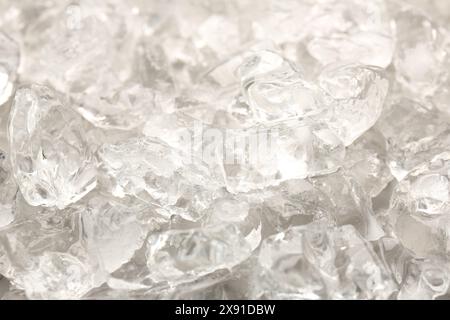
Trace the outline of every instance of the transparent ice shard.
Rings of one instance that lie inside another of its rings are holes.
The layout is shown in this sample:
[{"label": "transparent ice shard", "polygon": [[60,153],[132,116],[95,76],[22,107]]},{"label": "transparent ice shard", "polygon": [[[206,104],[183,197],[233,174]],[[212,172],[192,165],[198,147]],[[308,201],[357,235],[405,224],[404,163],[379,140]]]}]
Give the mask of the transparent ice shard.
[{"label": "transparent ice shard", "polygon": [[329,106],[332,110],[332,114],[327,121],[331,127],[335,130],[346,146],[354,142],[357,138],[374,125],[382,113],[384,102],[388,92],[389,83],[382,69],[353,63],[338,63],[326,67],[321,73],[318,80],[320,86],[332,99]]},{"label": "transparent ice shard", "polygon": [[252,250],[255,250],[259,245],[262,239],[262,220],[258,211],[253,210],[254,200],[246,195],[241,195],[235,196],[225,192],[221,198],[217,198],[211,205],[205,221],[202,226],[206,228],[213,226],[225,224],[232,224],[238,227],[239,231],[249,245]]},{"label": "transparent ice shard", "polygon": [[331,225],[336,225],[335,212],[335,207],[332,199],[324,192],[314,187],[313,183],[306,179],[301,180],[289,180],[282,183],[276,187],[266,188],[259,201],[254,201],[253,207],[261,210],[261,214],[266,220],[270,233],[275,233],[280,232],[292,226],[304,225],[313,221],[322,220],[326,221]]},{"label": "transparent ice shard", "polygon": [[394,50],[394,39],[391,30],[385,2],[381,0],[368,2],[327,0],[316,4],[306,24],[307,31],[308,49],[311,54],[324,65],[340,61],[352,61],[384,68],[390,64]]},{"label": "transparent ice shard", "polygon": [[[140,17],[129,17],[130,13],[118,3],[101,4],[85,0],[67,6],[48,14],[38,21],[34,27],[28,31],[25,44],[28,59],[24,65],[25,74],[34,82],[48,83],[69,97],[73,108],[94,125],[101,128],[129,130],[137,127],[145,121],[145,116],[153,113],[155,108],[156,92],[140,83],[139,75],[132,60],[137,54]],[[38,35],[34,30],[41,30]],[[122,15],[117,14],[122,9]]]},{"label": "transparent ice shard", "polygon": [[378,239],[384,235],[384,233],[374,216],[371,199],[365,192],[363,188],[356,182],[354,178],[343,169],[335,173],[323,176],[309,178],[315,188],[327,196],[331,201],[333,210],[329,212],[338,226],[350,224],[366,239],[371,241]]},{"label": "transparent ice shard", "polygon": [[388,157],[389,165],[392,175],[398,180],[404,179],[405,175],[417,166],[431,159],[436,155],[440,154],[448,145],[450,137],[450,128],[447,121],[438,113],[434,110],[429,110],[424,106],[412,100],[402,98],[395,100],[386,108],[376,126],[379,131],[384,135],[388,143]]},{"label": "transparent ice shard", "polygon": [[277,120],[297,116],[302,116],[320,110],[323,106],[322,98],[320,89],[314,85],[304,80],[302,74],[293,63],[274,52],[268,50],[256,52],[245,59],[239,70],[243,94],[255,117],[260,120]]},{"label": "transparent ice shard", "polygon": [[0,230],[0,273],[11,280],[13,286],[24,291],[28,299],[79,299],[91,289],[99,285],[106,279],[102,270],[98,268],[95,257],[90,257],[79,241],[81,232],[79,222],[81,211],[77,211],[76,207],[68,208],[61,210],[54,208],[33,207],[28,205],[20,194],[16,199],[14,208],[16,216],[14,222]]},{"label": "transparent ice shard", "polygon": [[25,199],[32,205],[55,206],[62,208],[80,199],[96,186],[97,176],[96,164],[92,151],[88,145],[85,135],[89,128],[78,114],[68,107],[58,93],[49,87],[35,84],[20,88],[16,93],[11,112],[8,131],[9,135],[10,154],[15,178]]},{"label": "transparent ice shard", "polygon": [[398,291],[394,297],[399,300],[425,300],[435,299],[444,295],[448,292],[449,285],[448,262],[447,258],[432,256],[426,259],[420,258],[415,258],[411,251],[406,248],[394,237],[385,237],[378,242],[377,246],[379,254],[398,285]]},{"label": "transparent ice shard", "polygon": [[147,241],[147,264],[150,272],[149,276],[154,282],[167,281],[174,284],[182,282],[187,282],[221,269],[230,269],[242,262],[249,257],[252,251],[251,246],[240,232],[239,228],[232,224],[223,224],[216,227],[199,229],[175,230],[168,231],[151,235]]},{"label": "transparent ice shard", "polygon": [[387,67],[391,62],[394,49],[394,42],[392,36],[381,34],[377,32],[360,32],[349,35],[336,35],[326,38],[315,38],[308,43],[308,49],[311,55],[321,61],[323,65],[341,61],[356,61],[366,65],[372,65],[380,67]]},{"label": "transparent ice shard", "polygon": [[389,297],[395,289],[395,285],[389,276],[388,272],[374,252],[370,244],[360,236],[354,228],[348,225],[333,229],[321,224],[310,224],[305,226],[292,227],[281,233],[268,237],[262,244],[258,259],[259,271],[255,275],[255,298],[279,299],[385,299]]},{"label": "transparent ice shard", "polygon": [[87,88],[89,84],[106,73],[107,68],[111,68],[114,49],[113,38],[114,30],[109,29],[119,26],[115,23],[111,23],[111,17],[105,7],[101,8],[88,5],[88,1],[82,1],[77,4],[71,4],[48,11],[35,22],[32,27],[28,28],[24,38],[26,57],[24,61],[24,69],[28,77],[32,77],[33,81],[42,83],[46,80],[57,89],[63,92],[70,88]]},{"label": "transparent ice shard", "polygon": [[341,142],[325,124],[306,118],[294,118],[289,120],[268,122],[255,126],[249,129],[227,132],[223,149],[216,152],[218,162],[222,162],[224,179],[228,190],[233,193],[242,192],[263,188],[267,186],[276,185],[283,181],[325,174],[336,171],[340,166],[345,154],[344,148]]},{"label": "transparent ice shard", "polygon": [[251,272],[251,262],[247,260],[259,245],[262,237],[262,225],[261,218],[257,212],[252,210],[244,199],[229,194],[225,191],[222,198],[218,198],[209,208],[206,217],[199,222],[189,224],[183,223],[179,224],[173,219],[168,226],[150,233],[145,245],[137,251],[131,260],[111,275],[107,282],[109,287],[116,292],[123,292],[133,297],[146,297],[154,299],[192,298],[195,291],[202,292],[212,286],[218,286],[229,279],[234,279],[243,267],[246,272]]},{"label": "transparent ice shard", "polygon": [[345,166],[355,179],[363,188],[366,193],[372,198],[377,196],[387,185],[393,178],[388,167],[387,154],[387,143],[383,135],[376,128],[371,128],[355,141],[346,151],[346,155]]},{"label": "transparent ice shard", "polygon": [[74,256],[67,253],[57,252],[46,252],[39,258],[34,267],[36,269],[27,273],[20,277],[20,281],[29,299],[79,299],[94,287],[93,271],[90,265],[84,263]]},{"label": "transparent ice shard", "polygon": [[143,244],[147,234],[145,224],[139,219],[141,214],[143,216],[147,206],[127,203],[122,203],[112,198],[97,195],[92,197],[88,200],[82,216],[82,226],[87,250],[90,255],[97,258],[101,267],[108,273],[112,273],[122,265],[130,260],[134,254]]},{"label": "transparent ice shard", "polygon": [[162,48],[158,43],[155,43],[155,39],[151,36],[144,36],[136,43],[136,55],[134,59],[135,67],[135,72],[140,83],[145,87],[152,88],[164,92],[173,92],[175,84],[175,81],[169,71],[169,67],[168,58]]},{"label": "transparent ice shard", "polygon": [[81,92],[72,94],[72,107],[76,110],[87,120],[97,127],[107,129],[131,130],[140,127],[153,114],[159,111],[158,107],[159,93],[151,89],[142,87],[139,83],[132,83],[124,85],[117,85],[118,79],[108,79],[106,83],[99,83],[95,86]]},{"label": "transparent ice shard", "polygon": [[418,10],[411,8],[405,8],[398,12],[394,18],[396,27],[397,37],[397,42],[394,63],[397,80],[404,86],[406,90],[420,97],[426,97],[434,95],[441,82],[448,76],[448,68],[446,68],[449,52],[449,40],[447,31],[437,25],[426,16]]},{"label": "transparent ice shard", "polygon": [[117,197],[123,197],[127,195],[138,197],[156,206],[158,212],[168,218],[173,215],[179,215],[185,219],[193,221],[200,219],[214,198],[214,190],[218,188],[218,184],[214,180],[208,167],[200,162],[195,162],[179,151],[158,140],[149,138],[134,138],[130,140],[114,144],[106,144],[100,149],[98,154],[112,194]]},{"label": "transparent ice shard", "polygon": [[15,83],[19,66],[20,58],[19,45],[12,39],[8,36],[2,32],[0,32],[0,105],[4,104],[11,96],[14,90]]},{"label": "transparent ice shard", "polygon": [[262,216],[266,219],[268,225],[267,229],[273,232],[280,232],[291,226],[305,225],[313,221],[321,221],[331,227],[347,225],[352,225],[363,237],[372,241],[381,238],[384,233],[375,217],[371,200],[361,187],[349,173],[340,171],[324,176],[298,180],[285,181],[276,187],[267,188],[254,199],[250,200],[253,208],[260,208]]},{"label": "transparent ice shard", "polygon": [[399,182],[391,199],[391,206],[389,215],[392,227],[395,234],[403,245],[411,251],[416,258],[425,258],[433,256],[441,256],[446,257],[449,251],[447,238],[449,230],[450,220],[448,216],[448,211],[450,208],[450,185],[449,180],[450,158],[448,153],[444,153],[435,157],[430,161],[419,166],[408,174],[403,180]]},{"label": "transparent ice shard", "polygon": [[433,258],[435,259],[424,259],[426,260],[412,259],[406,267],[405,277],[397,297],[400,300],[426,300],[435,299],[448,293],[450,282],[450,276],[448,268],[448,263],[444,260]]}]

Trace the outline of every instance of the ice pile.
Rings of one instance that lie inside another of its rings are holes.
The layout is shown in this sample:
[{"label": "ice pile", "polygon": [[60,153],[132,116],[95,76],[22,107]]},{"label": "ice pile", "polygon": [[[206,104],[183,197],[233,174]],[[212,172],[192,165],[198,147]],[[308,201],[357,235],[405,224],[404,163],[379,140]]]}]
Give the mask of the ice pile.
[{"label": "ice pile", "polygon": [[450,299],[450,5],[449,1],[263,0],[131,0],[54,0],[44,1],[0,1],[0,275],[9,280],[10,289],[3,298],[54,299],[169,299]]}]

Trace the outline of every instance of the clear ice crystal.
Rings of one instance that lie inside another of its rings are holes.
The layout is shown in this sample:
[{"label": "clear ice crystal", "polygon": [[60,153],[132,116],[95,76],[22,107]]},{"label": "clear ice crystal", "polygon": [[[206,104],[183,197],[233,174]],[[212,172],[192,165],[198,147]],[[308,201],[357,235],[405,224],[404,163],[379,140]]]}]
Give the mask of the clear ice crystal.
[{"label": "clear ice crystal", "polygon": [[302,116],[306,114],[314,112],[323,107],[322,97],[319,88],[305,81],[300,70],[297,70],[295,65],[274,52],[268,51],[257,52],[246,59],[239,68],[239,72],[241,80],[241,85],[244,90],[244,95],[248,104],[251,108],[256,118],[263,120],[277,120],[285,117]]},{"label": "clear ice crystal", "polygon": [[[319,0],[219,0],[153,1],[136,0],[18,1],[0,0],[0,265],[0,299],[450,299],[449,240],[450,214],[450,14],[448,0]],[[9,289],[1,287],[7,278]]]},{"label": "clear ice crystal", "polygon": [[208,167],[201,163],[197,165],[179,151],[158,140],[146,138],[144,139],[134,139],[114,144],[105,144],[98,152],[99,159],[102,163],[107,182],[113,195],[120,198],[126,196],[135,196],[142,199],[155,207],[156,211],[168,219],[174,215],[178,215],[187,220],[194,221],[202,217],[215,195],[214,191],[219,187]]},{"label": "clear ice crystal", "polygon": [[246,239],[237,226],[230,224],[223,224],[216,227],[200,229],[166,231],[167,232],[157,233],[148,238],[146,255],[148,268],[150,272],[149,278],[156,282],[165,281],[173,283],[186,282],[221,269],[231,269],[249,257],[252,251],[252,246]]},{"label": "clear ice crystal", "polygon": [[241,131],[231,132],[227,138],[228,144],[221,150],[217,150],[218,156],[225,179],[227,189],[232,193],[245,192],[278,184],[283,181],[303,178],[335,172],[340,166],[345,154],[345,149],[339,139],[324,123],[316,122],[308,118],[295,118],[287,120],[269,122]]},{"label": "clear ice crystal", "polygon": [[331,128],[333,128],[346,146],[352,144],[357,138],[374,125],[382,113],[384,102],[388,92],[389,83],[381,68],[374,67],[351,63],[349,64],[335,64],[327,66],[322,72],[319,77],[319,84],[324,91],[332,98],[331,104],[332,114],[328,122]]},{"label": "clear ice crystal", "polygon": [[352,61],[384,68],[390,64],[394,51],[394,41],[384,0],[379,0],[367,2],[362,2],[353,0],[347,1],[326,0],[317,3],[307,24],[307,29],[309,33],[308,49],[311,54],[324,65],[340,61]]},{"label": "clear ice crystal", "polygon": [[448,70],[450,43],[448,32],[432,21],[428,19],[426,15],[415,9],[403,9],[394,16],[397,33],[397,43],[394,64],[398,81],[408,90],[414,92],[414,94],[424,98],[435,94],[442,81],[448,76]]},{"label": "clear ice crystal", "polygon": [[160,111],[157,107],[159,96],[158,92],[142,87],[142,85],[133,83],[122,86],[118,86],[113,83],[118,83],[117,79],[112,78],[94,88],[86,90],[82,92],[72,94],[72,107],[76,109],[83,117],[97,127],[107,129],[131,130],[144,124],[150,115]]},{"label": "clear ice crystal", "polygon": [[76,299],[81,297],[94,287],[93,272],[89,264],[85,264],[75,257],[69,254],[60,252],[46,252],[38,258],[35,265],[36,271],[31,271],[20,277],[20,284],[24,289],[29,299]]},{"label": "clear ice crystal", "polygon": [[368,242],[350,225],[343,226],[335,229],[327,227],[321,224],[310,224],[288,228],[285,232],[268,237],[263,243],[259,253],[258,264],[261,271],[255,274],[255,298],[284,299],[386,299],[395,291],[395,285],[381,261],[376,255]]},{"label": "clear ice crystal", "polygon": [[53,208],[30,207],[20,195],[16,200],[14,208],[16,212],[15,221],[0,230],[0,272],[13,280],[14,285],[25,291],[26,296],[31,299],[75,299],[80,298],[90,290],[98,285],[101,277],[98,272],[94,260],[90,260],[82,249],[77,245],[79,229],[77,212],[72,209],[61,210]]},{"label": "clear ice crystal", "polygon": [[91,149],[88,145],[84,135],[89,129],[78,114],[68,107],[58,93],[49,87],[35,84],[26,87],[22,87],[17,90],[11,112],[9,127],[10,158],[14,169],[14,175],[22,193],[28,203],[35,205],[64,207],[79,200],[96,186],[97,180],[97,166]]},{"label": "clear ice crystal", "polygon": [[392,175],[398,180],[403,179],[405,175],[419,165],[431,159],[445,150],[449,144],[450,134],[448,121],[434,109],[430,110],[423,105],[415,101],[404,98],[396,99],[389,105],[385,109],[380,119],[377,123],[376,127],[384,136],[388,143],[388,162]]},{"label": "clear ice crystal", "polygon": [[345,170],[339,170],[338,172],[328,175],[310,178],[311,181],[314,186],[329,197],[333,206],[332,217],[337,225],[351,225],[362,235],[367,239],[371,241],[376,240],[385,234],[375,218],[370,197],[365,193],[363,188],[356,182],[354,178],[346,173]]},{"label": "clear ice crystal", "polygon": [[[450,221],[448,214],[450,207],[450,154],[444,153],[435,157],[431,160],[419,166],[408,174],[397,186],[391,199],[391,205],[389,217],[391,221],[390,224],[394,232],[403,245],[407,248],[418,258],[427,258],[441,255],[448,258],[449,249],[447,240],[449,231]],[[422,241],[416,241],[419,237]]]},{"label": "clear ice crystal", "polygon": [[387,149],[387,142],[383,135],[377,129],[372,128],[356,140],[346,151],[345,166],[359,184],[363,187],[365,192],[372,198],[377,196],[388,184],[393,178],[388,166]]},{"label": "clear ice crystal", "polygon": [[145,223],[141,220],[139,215],[143,215],[148,210],[142,205],[130,203],[121,203],[120,201],[103,196],[93,196],[89,200],[83,210],[85,210],[82,220],[82,224],[87,250],[89,254],[98,258],[100,266],[108,273],[112,273],[122,265],[130,260],[134,254],[144,243],[147,229]]}]

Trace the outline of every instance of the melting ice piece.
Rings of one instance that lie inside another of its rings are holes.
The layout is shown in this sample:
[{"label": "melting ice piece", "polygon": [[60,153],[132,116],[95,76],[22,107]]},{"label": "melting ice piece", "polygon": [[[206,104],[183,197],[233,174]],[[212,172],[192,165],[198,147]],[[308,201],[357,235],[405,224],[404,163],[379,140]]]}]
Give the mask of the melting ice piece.
[{"label": "melting ice piece", "polygon": [[0,31],[0,105],[1,105],[8,100],[13,92],[14,85],[17,75],[17,70],[19,66],[20,55],[19,48],[18,44],[13,40],[6,35]]},{"label": "melting ice piece", "polygon": [[97,178],[96,162],[84,136],[89,129],[78,114],[64,104],[55,91],[48,87],[34,84],[28,87],[22,87],[16,93],[10,117],[9,130],[10,155],[16,180],[24,197],[30,205],[55,206],[62,208],[80,199],[96,186]]},{"label": "melting ice piece", "polygon": [[398,180],[404,179],[405,175],[417,166],[431,159],[443,151],[447,149],[450,142],[450,126],[440,114],[433,110],[428,110],[422,105],[414,101],[406,99],[401,99],[394,102],[386,108],[376,125],[377,129],[384,135],[388,143],[388,157],[389,165],[392,175]]},{"label": "melting ice piece", "polygon": [[222,269],[231,269],[247,259],[251,254],[253,250],[251,244],[249,243],[236,225],[227,223],[223,223],[217,226],[204,228],[180,230],[171,230],[151,235],[147,241],[147,265],[150,272],[149,278],[156,282],[166,281],[172,284],[192,281],[206,275]]},{"label": "melting ice piece", "polygon": [[399,183],[394,192],[391,199],[391,205],[389,217],[394,232],[399,239],[401,243],[413,253],[415,257],[420,258],[443,255],[445,257],[450,250],[447,239],[449,235],[450,225],[450,181],[450,154],[444,153],[435,157],[429,162],[422,164],[412,171]]},{"label": "melting ice piece", "polygon": [[415,95],[425,97],[434,95],[439,86],[448,74],[448,64],[444,64],[448,61],[449,49],[449,39],[447,34],[433,22],[420,12],[414,9],[404,9],[397,13],[395,17],[395,21],[397,33],[397,42],[394,63],[397,79],[404,87]]},{"label": "melting ice piece", "polygon": [[324,106],[321,100],[321,92],[319,88],[303,79],[302,75],[292,63],[273,51],[264,50],[266,51],[258,51],[246,58],[239,69],[243,94],[255,117],[260,120],[277,120],[297,116],[302,116],[312,112],[316,112]]},{"label": "melting ice piece", "polygon": [[353,227],[348,225],[334,229],[318,223],[304,226],[290,227],[287,231],[271,236],[264,240],[259,253],[258,265],[261,272],[255,273],[255,287],[254,298],[283,299],[386,299],[394,292],[395,286],[387,271],[372,249],[370,243],[363,239]]},{"label": "melting ice piece", "polygon": [[329,106],[331,114],[327,122],[337,133],[346,146],[350,145],[360,136],[374,125],[381,114],[383,109],[383,105],[388,92],[389,83],[381,68],[374,67],[351,63],[347,64],[338,63],[327,66],[322,72],[319,77],[319,85],[332,99]]},{"label": "melting ice piece", "polygon": [[345,166],[355,179],[363,188],[366,193],[372,198],[377,196],[387,185],[393,178],[390,172],[387,159],[387,144],[385,138],[379,131],[374,128],[371,128],[355,141],[346,151],[346,155]]},{"label": "melting ice piece", "polygon": [[155,139],[145,138],[135,138],[115,144],[105,144],[99,151],[98,156],[102,162],[105,173],[109,180],[111,189],[114,196],[123,197],[127,195],[140,197],[147,200],[156,206],[158,212],[164,216],[180,215],[185,219],[194,221],[202,217],[214,197],[214,191],[217,185],[208,167],[201,163],[199,164],[163,142]]},{"label": "melting ice piece", "polygon": [[217,152],[216,158],[223,162],[223,172],[228,190],[233,193],[259,189],[272,185],[277,185],[282,181],[302,178],[329,173],[337,170],[340,166],[345,154],[345,150],[341,142],[329,128],[325,125],[307,118],[297,118],[288,120],[269,122],[241,131],[228,131],[225,140],[225,149]]},{"label": "melting ice piece", "polygon": [[14,180],[12,171],[9,163],[9,159],[4,151],[0,150],[0,228],[6,226],[14,220],[14,214],[13,205],[18,189],[16,182]]}]

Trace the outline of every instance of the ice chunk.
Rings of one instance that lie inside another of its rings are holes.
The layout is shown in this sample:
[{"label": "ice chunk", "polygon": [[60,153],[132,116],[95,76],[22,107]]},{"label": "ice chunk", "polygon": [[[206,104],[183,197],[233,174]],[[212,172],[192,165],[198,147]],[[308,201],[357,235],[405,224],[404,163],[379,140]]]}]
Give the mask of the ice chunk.
[{"label": "ice chunk", "polygon": [[216,158],[223,163],[223,172],[228,190],[233,193],[242,192],[263,188],[267,186],[276,185],[283,181],[302,178],[334,172],[339,168],[344,157],[345,151],[341,142],[325,124],[314,121],[308,118],[295,118],[290,120],[267,122],[245,130],[228,131],[224,139],[224,148],[216,150]]},{"label": "ice chunk", "polygon": [[449,289],[450,279],[449,277],[448,262],[438,259],[429,259],[423,260],[413,259],[407,266],[405,277],[401,288],[398,295],[398,300],[424,300],[435,299],[447,293]]},{"label": "ice chunk", "polygon": [[371,67],[352,63],[348,64],[337,63],[326,67],[319,76],[319,84],[332,99],[330,107],[332,110],[332,114],[328,122],[337,133],[346,146],[352,144],[357,138],[374,125],[381,114],[383,109],[383,105],[388,92],[389,83],[381,68]]},{"label": "ice chunk", "polygon": [[354,142],[346,151],[346,155],[345,166],[355,179],[363,188],[366,193],[373,198],[377,196],[387,185],[393,178],[388,167],[387,154],[387,143],[383,135],[376,128],[371,128]]},{"label": "ice chunk", "polygon": [[33,207],[28,205],[19,193],[14,204],[15,216],[15,221],[4,228],[0,229],[0,273],[11,280],[12,284],[17,288],[25,290],[26,296],[31,299],[76,299],[80,298],[91,289],[101,284],[106,279],[103,271],[97,267],[96,256],[89,257],[85,249],[79,243],[80,227],[79,223],[82,210],[78,211],[77,208],[68,208],[61,210],[54,208]]},{"label": "ice chunk", "polygon": [[301,116],[311,113],[316,112],[324,107],[320,89],[314,85],[304,80],[301,73],[292,62],[288,61],[281,56],[273,52],[267,50],[253,53],[255,54],[248,56],[239,69],[243,94],[255,117],[260,120],[277,120],[297,116]]},{"label": "ice chunk", "polygon": [[98,155],[103,164],[103,168],[111,191],[114,196],[123,197],[127,195],[136,196],[156,206],[159,213],[168,218],[173,215],[179,215],[188,220],[196,220],[202,217],[214,197],[214,190],[218,188],[218,184],[214,180],[209,168],[204,164],[195,162],[179,151],[156,139],[144,138],[134,138],[130,140],[114,144],[105,144],[99,151]]},{"label": "ice chunk", "polygon": [[33,299],[79,299],[90,290],[94,287],[93,272],[90,265],[84,263],[74,256],[67,253],[57,252],[46,252],[39,257],[34,270],[30,271],[21,277],[20,281],[23,286],[28,298]]},{"label": "ice chunk", "polygon": [[388,156],[389,166],[393,176],[398,180],[403,179],[405,175],[417,166],[431,159],[436,155],[441,153],[448,146],[450,137],[450,128],[446,120],[438,113],[434,110],[429,110],[422,105],[412,100],[401,98],[390,104],[382,115],[376,126],[385,137],[388,143]]},{"label": "ice chunk", "polygon": [[348,225],[333,229],[320,224],[311,224],[304,226],[292,227],[284,232],[268,237],[263,243],[259,255],[258,263],[261,271],[255,274],[255,298],[282,299],[386,299],[394,292],[395,286],[387,271],[372,249],[371,245],[362,238],[353,227]]},{"label": "ice chunk", "polygon": [[97,258],[102,269],[109,273],[113,272],[123,264],[129,261],[137,250],[143,245],[147,234],[145,226],[143,222],[139,220],[139,214],[143,214],[148,208],[144,204],[122,203],[114,199],[110,199],[104,196],[93,196],[87,203],[82,216],[82,226],[87,249],[90,255]]},{"label": "ice chunk", "polygon": [[153,90],[143,87],[139,84],[116,85],[118,79],[111,79],[104,83],[99,83],[95,86],[81,92],[72,94],[72,107],[78,111],[83,117],[97,127],[108,129],[130,130],[141,126],[151,115],[161,110],[157,107],[160,96],[159,93]]},{"label": "ice chunk", "polygon": [[337,225],[344,225],[351,224],[364,238],[372,241],[380,238],[384,233],[374,216],[371,200],[360,185],[356,182],[354,178],[342,169],[335,173],[323,176],[309,178],[315,188],[327,196],[333,205],[333,209],[330,213]]},{"label": "ice chunk", "polygon": [[175,230],[168,231],[151,235],[147,241],[147,263],[150,273],[149,277],[156,282],[167,281],[173,284],[190,281],[205,275],[221,269],[230,269],[237,265],[249,257],[252,251],[251,245],[249,244],[236,226],[232,224],[223,224],[216,227],[199,229]]},{"label": "ice chunk", "polygon": [[450,220],[448,214],[450,207],[450,186],[449,182],[450,164],[450,158],[448,153],[444,153],[433,158],[430,162],[426,162],[409,173],[398,185],[392,197],[391,202],[390,215],[392,228],[402,244],[412,252],[415,257],[421,258],[441,255],[446,256],[449,250],[447,239],[449,230]]},{"label": "ice chunk", "polygon": [[93,157],[93,153],[87,143],[85,135],[89,128],[78,114],[68,107],[55,91],[49,87],[35,84],[28,87],[22,87],[16,92],[10,118],[9,133],[10,154],[15,178],[27,202],[32,205],[55,206],[62,208],[80,199],[96,186],[97,178],[96,162]]},{"label": "ice chunk", "polygon": [[352,61],[384,68],[390,64],[394,50],[394,41],[387,12],[386,3],[382,0],[378,0],[369,2],[325,0],[317,4],[306,24],[307,33],[309,37],[308,49],[311,54],[324,65],[340,61]]},{"label": "ice chunk", "polygon": [[419,11],[411,8],[405,8],[397,13],[395,17],[397,43],[394,64],[398,81],[409,91],[416,95],[423,97],[432,96],[436,91],[444,77],[448,75],[448,69],[445,64],[448,59],[449,49],[448,45],[449,41],[445,31]]}]

